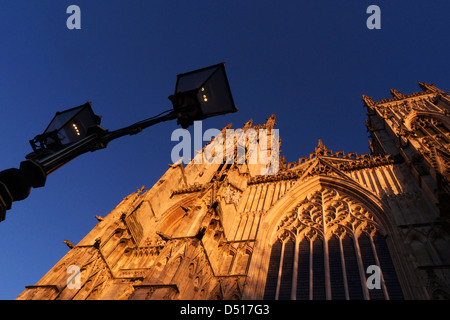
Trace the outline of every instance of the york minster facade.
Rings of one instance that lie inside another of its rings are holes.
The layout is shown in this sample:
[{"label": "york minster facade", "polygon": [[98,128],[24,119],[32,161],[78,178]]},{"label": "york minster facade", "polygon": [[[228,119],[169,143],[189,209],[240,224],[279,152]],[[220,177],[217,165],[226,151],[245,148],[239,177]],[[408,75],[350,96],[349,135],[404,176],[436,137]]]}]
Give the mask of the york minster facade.
[{"label": "york minster facade", "polygon": [[[181,161],[172,165],[150,190],[141,189],[125,198],[105,217],[97,217],[98,223],[76,246],[67,241],[70,248],[67,254],[34,285],[27,286],[17,299],[129,299],[133,300],[262,299],[274,300],[375,299],[450,299],[450,95],[431,84],[419,83],[421,90],[408,95],[392,89],[392,98],[376,101],[363,94],[363,103],[367,110],[370,154],[360,154],[329,150],[320,139],[316,148],[294,162],[288,162],[278,154],[279,169],[276,174],[259,174],[266,164],[237,163],[196,163],[195,158],[185,167]],[[273,114],[264,125],[254,125],[250,119],[240,131],[266,129],[270,136],[276,122]],[[378,287],[369,285],[375,267],[380,271]],[[75,265],[79,271],[71,280],[68,268]],[[208,145],[224,144],[221,136],[212,140]]]}]

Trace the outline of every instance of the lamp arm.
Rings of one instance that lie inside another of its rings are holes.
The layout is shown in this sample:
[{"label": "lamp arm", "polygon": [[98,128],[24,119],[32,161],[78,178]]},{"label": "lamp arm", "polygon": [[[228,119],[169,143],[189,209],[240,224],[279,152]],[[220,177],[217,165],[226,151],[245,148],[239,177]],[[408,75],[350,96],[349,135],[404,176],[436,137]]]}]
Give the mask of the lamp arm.
[{"label": "lamp arm", "polygon": [[123,136],[136,134],[142,131],[143,129],[161,122],[171,120],[176,118],[176,114],[173,111],[166,115],[153,117],[136,123],[126,127],[119,129],[110,132],[98,126],[96,127],[90,128],[88,136],[83,139],[72,144],[41,160],[37,160],[47,175],[51,173],[60,167],[78,156],[87,152],[102,149],[107,147],[110,141],[114,140]]},{"label": "lamp arm", "polygon": [[[172,111],[166,115],[158,116],[160,115],[144,120],[143,120],[129,126],[110,132],[108,132],[99,139],[98,142],[97,149],[106,148],[109,142],[123,136],[128,135],[132,135],[136,134],[140,132],[144,129],[148,127],[152,126],[158,123],[166,121],[176,119],[178,114],[174,111]],[[167,113],[168,111],[162,112]]]}]

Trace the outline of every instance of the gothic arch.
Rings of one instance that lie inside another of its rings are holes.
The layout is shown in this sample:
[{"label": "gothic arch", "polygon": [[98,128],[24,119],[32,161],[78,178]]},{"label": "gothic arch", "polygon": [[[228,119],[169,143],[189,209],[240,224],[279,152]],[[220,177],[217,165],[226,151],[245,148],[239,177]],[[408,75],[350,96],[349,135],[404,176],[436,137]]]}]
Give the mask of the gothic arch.
[{"label": "gothic arch", "polygon": [[189,195],[179,201],[166,210],[163,215],[160,222],[158,224],[157,230],[165,234],[170,236],[175,232],[178,225],[177,221],[178,223],[186,215],[186,211],[182,208],[188,208],[198,197],[197,193],[192,193],[194,194]]},{"label": "gothic arch", "polygon": [[447,253],[450,245],[450,238],[448,234],[442,229],[438,227],[434,227],[430,232],[429,235],[429,241],[437,255],[438,260],[439,259],[440,264],[445,264],[450,263],[450,258]]},{"label": "gothic arch", "polygon": [[438,112],[424,111],[413,111],[405,120],[405,126],[410,130],[412,130],[416,123],[422,119],[433,119],[438,122],[442,124],[448,130],[450,130],[450,121],[448,117],[443,114]]},{"label": "gothic arch", "polygon": [[275,242],[274,238],[290,238],[319,236],[327,240],[334,235],[341,237],[347,233],[352,237],[365,233],[372,234],[377,231],[383,234],[385,233],[380,225],[374,221],[373,215],[362,205],[345,195],[333,189],[327,188],[321,188],[308,195],[293,209],[289,212],[285,214],[284,218],[278,224],[276,232],[272,236],[271,243]]},{"label": "gothic arch", "polygon": [[450,300],[450,294],[444,290],[439,288],[439,289],[434,290],[431,295],[433,300]]},{"label": "gothic arch", "polygon": [[223,291],[220,280],[211,291],[209,295],[208,301],[209,300],[223,300]]},{"label": "gothic arch", "polygon": [[232,271],[234,261],[236,256],[236,249],[230,245],[224,250],[221,258],[219,272],[220,275],[228,275],[230,271],[231,269]]},{"label": "gothic arch", "polygon": [[[368,242],[364,242],[367,248],[374,250],[375,244],[374,239],[375,235],[383,237],[393,234],[391,221],[384,212],[381,201],[373,194],[349,179],[325,176],[317,176],[305,182],[299,182],[291,188],[285,196],[269,210],[264,218],[249,270],[250,279],[244,297],[252,291],[256,291],[256,297],[263,298],[269,266],[272,246],[276,243],[283,249],[287,241],[297,241],[297,245],[304,240],[312,244],[315,239],[326,243],[330,240],[344,239],[345,235],[350,239],[358,239],[364,235],[368,235]],[[320,192],[323,203],[319,204],[314,202],[314,197],[318,196]],[[363,267],[359,261],[359,274],[363,273]],[[384,297],[388,296],[386,287],[384,287]],[[363,297],[368,298],[370,294],[366,291]],[[388,248],[392,250],[392,240]],[[325,295],[330,299],[330,292]],[[387,246],[383,246],[387,251]],[[306,214],[305,210],[310,214]]]},{"label": "gothic arch", "polygon": [[244,245],[244,246],[238,249],[237,257],[237,261],[238,262],[233,265],[232,273],[241,274],[246,274],[248,270],[249,262],[250,260],[251,262],[252,248],[247,244]]},{"label": "gothic arch", "polygon": [[268,237],[272,240],[275,233],[277,232],[276,227],[278,222],[284,217],[287,212],[291,212],[306,197],[316,191],[322,189],[329,189],[334,190],[352,201],[356,205],[360,206],[364,210],[371,213],[374,222],[378,227],[380,232],[384,235],[392,233],[392,225],[394,225],[389,219],[389,215],[384,214],[385,210],[379,198],[375,195],[352,180],[335,177],[325,176],[317,176],[310,179],[305,182],[301,181],[297,182],[267,213],[265,219],[267,223],[267,228],[260,233],[261,237]]},{"label": "gothic arch", "polygon": [[417,266],[425,265],[429,265],[433,263],[433,255],[432,253],[433,249],[430,245],[430,242],[427,236],[418,230],[412,229],[408,233],[405,239],[405,244],[411,248],[410,252],[410,256]]}]

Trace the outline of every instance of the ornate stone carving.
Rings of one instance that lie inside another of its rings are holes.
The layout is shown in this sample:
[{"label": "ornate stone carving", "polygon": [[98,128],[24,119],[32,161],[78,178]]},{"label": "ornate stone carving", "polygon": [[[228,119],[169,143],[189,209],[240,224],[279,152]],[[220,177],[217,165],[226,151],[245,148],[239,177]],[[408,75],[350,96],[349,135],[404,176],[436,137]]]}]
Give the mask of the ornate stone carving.
[{"label": "ornate stone carving", "polygon": [[234,205],[238,206],[241,199],[242,193],[243,192],[234,187],[230,184],[229,183],[225,189],[224,195],[224,199],[227,204],[229,204],[233,203]]},{"label": "ornate stone carving", "polygon": [[347,234],[351,234],[356,235],[362,232],[373,235],[380,227],[376,223],[372,214],[361,204],[334,189],[327,188],[323,188],[312,193],[299,203],[297,207],[286,215],[279,223],[277,230],[277,237],[282,240],[292,236],[305,236],[311,238],[317,235],[328,238],[333,234],[340,236]]}]

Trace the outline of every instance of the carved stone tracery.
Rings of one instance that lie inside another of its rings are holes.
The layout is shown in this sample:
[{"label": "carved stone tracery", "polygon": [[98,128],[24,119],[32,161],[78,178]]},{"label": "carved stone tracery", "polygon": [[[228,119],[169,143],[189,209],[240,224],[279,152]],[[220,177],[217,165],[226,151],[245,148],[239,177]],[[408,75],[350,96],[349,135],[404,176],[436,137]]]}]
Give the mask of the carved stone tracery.
[{"label": "carved stone tracery", "polygon": [[347,234],[358,237],[361,231],[373,236],[380,227],[370,212],[361,204],[334,189],[323,188],[312,193],[299,203],[296,208],[289,213],[282,219],[277,228],[277,238],[285,239],[287,234],[302,238],[305,236],[310,239],[315,235],[329,239],[333,234],[342,237]]}]

